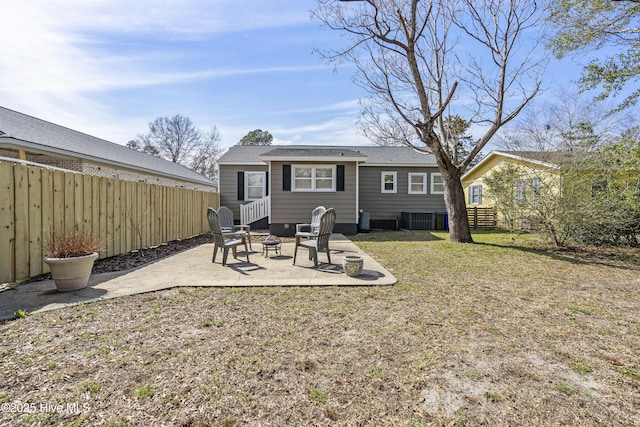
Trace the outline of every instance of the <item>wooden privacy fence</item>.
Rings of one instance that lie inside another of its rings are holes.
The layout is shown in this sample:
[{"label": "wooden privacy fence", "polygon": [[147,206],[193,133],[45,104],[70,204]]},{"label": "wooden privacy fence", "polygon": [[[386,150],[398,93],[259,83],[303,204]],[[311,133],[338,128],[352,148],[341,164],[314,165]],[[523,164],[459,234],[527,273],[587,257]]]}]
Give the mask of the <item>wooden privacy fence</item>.
[{"label": "wooden privacy fence", "polygon": [[68,233],[80,230],[91,230],[101,243],[100,259],[155,245],[204,233],[209,230],[206,214],[207,207],[219,208],[219,197],[218,193],[121,180],[10,162],[0,162],[0,283],[18,281],[49,272],[48,267],[43,261],[43,246],[54,230]]},{"label": "wooden privacy fence", "polygon": [[495,208],[487,208],[471,207],[467,209],[467,213],[470,227],[473,229],[484,229],[495,228],[497,223]]}]

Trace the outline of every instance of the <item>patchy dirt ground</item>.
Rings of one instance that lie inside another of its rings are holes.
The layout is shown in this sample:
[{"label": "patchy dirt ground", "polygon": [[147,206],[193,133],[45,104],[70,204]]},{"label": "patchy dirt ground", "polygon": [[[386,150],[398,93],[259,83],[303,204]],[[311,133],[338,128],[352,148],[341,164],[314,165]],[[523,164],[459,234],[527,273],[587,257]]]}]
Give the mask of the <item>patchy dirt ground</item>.
[{"label": "patchy dirt ground", "polygon": [[102,301],[29,316],[0,325],[0,425],[127,426],[275,426],[288,425],[349,426],[471,426],[521,425],[640,426],[640,267],[637,254],[621,257],[571,252],[539,251],[508,237],[472,245],[451,244],[443,236],[426,234],[389,234],[384,241],[359,241],[360,245],[400,280],[395,287],[337,288],[181,288]]}]

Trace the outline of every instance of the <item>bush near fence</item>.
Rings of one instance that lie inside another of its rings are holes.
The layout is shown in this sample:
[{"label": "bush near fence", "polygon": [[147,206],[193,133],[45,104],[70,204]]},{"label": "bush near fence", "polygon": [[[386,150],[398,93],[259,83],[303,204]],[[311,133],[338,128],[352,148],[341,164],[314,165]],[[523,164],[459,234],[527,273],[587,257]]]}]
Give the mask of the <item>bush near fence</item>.
[{"label": "bush near fence", "polygon": [[0,283],[20,281],[49,272],[48,267],[43,261],[43,243],[47,241],[53,230],[71,232],[82,229],[91,231],[101,241],[100,259],[204,233],[209,230],[206,215],[207,207],[219,208],[219,193],[209,192],[108,178],[51,168],[0,161]]}]

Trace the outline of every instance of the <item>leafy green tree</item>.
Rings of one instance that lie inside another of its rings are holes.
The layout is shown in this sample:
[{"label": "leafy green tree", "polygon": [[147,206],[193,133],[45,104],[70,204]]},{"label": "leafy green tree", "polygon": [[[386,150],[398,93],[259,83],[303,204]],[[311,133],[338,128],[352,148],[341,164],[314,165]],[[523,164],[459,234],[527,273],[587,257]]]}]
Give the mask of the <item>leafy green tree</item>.
[{"label": "leafy green tree", "polygon": [[[568,54],[583,55],[589,52],[601,54],[607,52],[603,59],[593,58],[585,68],[579,82],[585,90],[602,88],[597,99],[604,99],[612,96],[616,96],[633,82],[637,82],[640,72],[640,2],[636,0],[620,0],[616,1],[596,0],[562,0],[550,2],[551,12],[551,21],[555,24],[556,33],[551,42],[551,46],[556,56],[560,58]],[[640,96],[640,89],[636,89],[617,106],[616,110],[621,110],[635,104]]]},{"label": "leafy green tree", "polygon": [[178,115],[170,117],[159,117],[149,124],[149,132],[143,135],[139,133],[136,139],[128,142],[127,146],[134,149],[184,165],[212,179],[216,177],[216,161],[222,151],[219,145],[220,135],[215,125],[210,132],[204,132],[198,129],[189,118]]},{"label": "leafy green tree", "polygon": [[[499,130],[518,115],[540,90],[542,72],[546,60],[535,46],[537,40],[529,37],[531,31],[540,31],[541,3],[531,0],[514,1],[468,0],[449,2],[363,0],[359,2],[340,2],[333,0],[320,0],[314,14],[326,27],[341,32],[347,44],[343,49],[321,52],[329,62],[349,62],[356,68],[355,81],[367,91],[369,97],[363,101],[363,131],[372,141],[407,145],[419,153],[434,154],[443,180],[445,204],[449,215],[450,240],[454,242],[473,242],[467,215],[465,195],[460,180],[463,173]],[[456,161],[457,149],[450,150],[446,127],[447,114],[465,116],[482,131],[465,157]]]},{"label": "leafy green tree", "polygon": [[255,129],[247,133],[238,143],[238,145],[272,145],[273,137],[269,131],[259,129]]}]

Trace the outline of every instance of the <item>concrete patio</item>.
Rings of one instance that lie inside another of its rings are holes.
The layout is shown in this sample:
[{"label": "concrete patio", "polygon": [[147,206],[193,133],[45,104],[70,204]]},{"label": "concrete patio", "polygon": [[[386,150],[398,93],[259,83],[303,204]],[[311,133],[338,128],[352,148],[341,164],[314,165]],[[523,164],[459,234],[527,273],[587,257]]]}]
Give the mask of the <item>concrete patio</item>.
[{"label": "concrete patio", "polygon": [[[282,243],[280,256],[270,251],[269,257],[262,256],[260,244],[253,243],[253,252],[249,254],[250,263],[246,262],[245,252],[239,250],[238,259],[234,259],[230,252],[227,266],[221,266],[222,255],[219,250],[215,264],[211,262],[214,244],[205,244],[133,270],[115,273],[93,274],[86,289],[63,293],[57,291],[52,280],[27,283],[0,292],[0,320],[13,319],[13,313],[19,309],[35,313],[98,300],[185,286],[208,287],[257,287],[280,286],[388,286],[396,283],[395,277],[343,235],[334,233],[331,240],[331,264],[327,264],[325,253],[318,254],[320,265],[315,269],[306,249],[298,249],[297,264],[293,266],[294,243]],[[365,260],[362,275],[355,277],[348,277],[342,270],[342,258],[348,255],[360,255]]]}]

